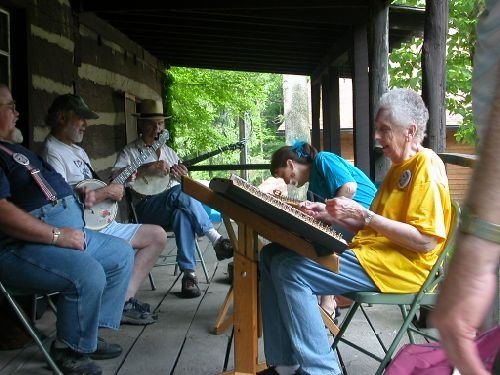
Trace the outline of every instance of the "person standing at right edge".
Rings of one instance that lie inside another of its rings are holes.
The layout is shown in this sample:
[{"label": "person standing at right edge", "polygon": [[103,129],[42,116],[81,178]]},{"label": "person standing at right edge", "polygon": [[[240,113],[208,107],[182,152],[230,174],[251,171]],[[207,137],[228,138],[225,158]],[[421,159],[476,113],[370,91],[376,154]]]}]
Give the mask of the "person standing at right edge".
[{"label": "person standing at right edge", "polygon": [[[474,342],[476,336],[495,296],[498,283],[498,267],[500,259],[500,166],[498,160],[498,153],[500,149],[500,0],[486,1],[486,7],[479,20],[477,31],[477,46],[474,61],[472,101],[473,111],[480,143],[479,152],[479,160],[476,165],[462,213],[459,235],[457,239],[457,247],[448,269],[446,278],[441,288],[436,308],[431,317],[440,334],[442,344],[452,364],[459,370],[461,375],[485,375],[490,374],[482,362]],[[496,356],[494,374],[500,373],[500,354]]]}]

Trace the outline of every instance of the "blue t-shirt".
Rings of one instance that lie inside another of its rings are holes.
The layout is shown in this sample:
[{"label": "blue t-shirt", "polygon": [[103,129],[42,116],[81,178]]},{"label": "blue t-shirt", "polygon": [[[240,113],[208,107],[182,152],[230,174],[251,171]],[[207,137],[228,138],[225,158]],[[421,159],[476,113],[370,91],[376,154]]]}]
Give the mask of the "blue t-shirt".
[{"label": "blue t-shirt", "polygon": [[[28,212],[41,207],[45,205],[49,202],[39,186],[35,181],[26,167],[18,163],[9,155],[5,151],[0,149],[0,199],[7,199],[18,207]],[[47,182],[54,190],[58,199],[74,194],[71,188],[66,182],[61,175],[54,171],[50,166],[45,163],[34,153],[20,145],[0,142],[4,146],[16,153],[20,153],[27,157],[31,165],[39,170]]]},{"label": "blue t-shirt", "polygon": [[310,173],[309,180],[309,189],[316,197],[320,197],[326,199],[335,197],[338,189],[345,184],[349,182],[357,182],[357,190],[352,199],[365,207],[369,208],[376,193],[376,187],[368,177],[358,168],[352,165],[347,161],[334,153],[328,152],[319,152],[314,159]]}]

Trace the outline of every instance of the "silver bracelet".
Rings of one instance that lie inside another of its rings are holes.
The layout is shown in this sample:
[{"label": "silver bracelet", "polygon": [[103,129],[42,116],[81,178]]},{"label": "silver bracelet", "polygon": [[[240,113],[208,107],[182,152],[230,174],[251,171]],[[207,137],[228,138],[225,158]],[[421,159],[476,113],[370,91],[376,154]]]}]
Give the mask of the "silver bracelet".
[{"label": "silver bracelet", "polygon": [[500,244],[500,225],[489,222],[479,218],[476,214],[472,213],[468,207],[464,207],[461,211],[459,228],[460,232],[474,236],[493,243]]}]

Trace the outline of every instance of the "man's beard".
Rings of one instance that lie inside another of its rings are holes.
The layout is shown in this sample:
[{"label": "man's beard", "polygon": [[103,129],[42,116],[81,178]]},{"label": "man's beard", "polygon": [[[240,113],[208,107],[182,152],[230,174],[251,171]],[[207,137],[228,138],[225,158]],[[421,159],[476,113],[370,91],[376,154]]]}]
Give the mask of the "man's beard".
[{"label": "man's beard", "polygon": [[10,134],[10,141],[13,143],[22,143],[24,138],[23,137],[22,132],[16,127],[15,127]]},{"label": "man's beard", "polygon": [[84,135],[84,133],[79,130],[79,129],[72,126],[66,128],[66,132],[69,137],[73,143],[81,143],[83,139]]}]

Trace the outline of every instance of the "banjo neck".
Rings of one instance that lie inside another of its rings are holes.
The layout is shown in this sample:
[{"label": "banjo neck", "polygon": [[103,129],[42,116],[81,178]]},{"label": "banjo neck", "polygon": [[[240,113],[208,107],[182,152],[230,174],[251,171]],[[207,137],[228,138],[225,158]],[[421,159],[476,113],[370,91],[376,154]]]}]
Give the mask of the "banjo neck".
[{"label": "banjo neck", "polygon": [[220,147],[217,148],[211,151],[190,159],[185,161],[183,161],[180,163],[189,168],[189,167],[194,165],[211,157],[217,155],[226,151],[240,149],[245,145],[246,141],[240,141],[235,143]]}]

